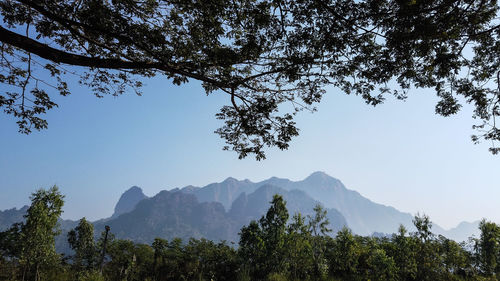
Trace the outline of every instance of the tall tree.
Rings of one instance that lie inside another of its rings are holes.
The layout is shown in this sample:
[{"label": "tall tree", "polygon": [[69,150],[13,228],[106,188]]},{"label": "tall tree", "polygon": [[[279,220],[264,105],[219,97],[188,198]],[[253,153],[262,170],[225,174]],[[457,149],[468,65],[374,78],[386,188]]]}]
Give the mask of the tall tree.
[{"label": "tall tree", "polygon": [[242,228],[240,234],[240,253],[241,257],[253,272],[254,279],[263,279],[272,273],[281,273],[285,271],[286,265],[286,254],[285,243],[286,239],[287,223],[289,216],[285,201],[281,196],[276,194],[270,203],[270,207],[265,215],[258,222],[252,221],[249,225]]},{"label": "tall tree", "polygon": [[472,265],[467,263],[470,261],[466,251],[462,248],[460,244],[450,239],[448,239],[443,236],[439,235],[438,240],[440,246],[442,263],[443,270],[442,271],[446,279],[452,279],[452,275],[465,275],[467,271],[471,271]]},{"label": "tall tree", "polygon": [[113,233],[110,233],[110,227],[106,225],[105,228],[97,242],[97,248],[100,253],[99,268],[99,269],[102,274],[104,264],[108,253],[107,250],[107,246],[114,241],[114,237],[115,238]]},{"label": "tall tree", "polygon": [[56,185],[47,190],[41,189],[32,194],[31,199],[31,206],[29,207],[25,216],[26,220],[25,224],[22,226],[20,238],[21,245],[20,262],[23,266],[23,280],[41,280],[41,271],[58,265],[60,256],[55,252],[55,236],[61,233],[58,227],[58,219],[62,213],[63,201],[64,196],[60,193]]},{"label": "tall tree", "polygon": [[480,237],[477,243],[478,256],[482,272],[488,276],[492,276],[496,274],[500,274],[500,226],[499,226],[492,222],[486,221],[484,218],[480,223],[479,228],[481,232]]},{"label": "tall tree", "polygon": [[288,226],[287,236],[285,241],[287,270],[291,280],[306,280],[310,278],[318,277],[318,275],[314,275],[316,267],[315,267],[311,233],[309,227],[306,223],[304,217],[299,213],[293,215],[291,223]]},{"label": "tall tree", "polygon": [[[153,275],[153,280],[158,280],[159,275],[161,274],[161,270],[165,265],[165,261],[167,248],[169,244],[167,240],[159,238],[155,238],[154,242],[152,243],[152,247],[154,252],[152,269]],[[160,271],[160,274],[156,273]]]},{"label": "tall tree", "polygon": [[20,240],[21,230],[23,223],[15,223],[8,229],[6,231],[0,232],[0,257],[4,258],[18,258],[20,254]]},{"label": "tall tree", "polygon": [[75,228],[68,232],[68,242],[71,248],[75,252],[74,259],[74,264],[79,270],[83,269],[88,270],[92,270],[96,265],[98,257],[98,253],[94,239],[94,229],[93,225],[89,222],[84,218],[80,219],[79,224]]},{"label": "tall tree", "polygon": [[395,263],[392,257],[388,256],[384,249],[382,247],[380,241],[385,240],[372,237],[357,237],[360,251],[358,259],[357,274],[349,276],[351,280],[361,280],[396,281],[396,268]]},{"label": "tall tree", "polygon": [[20,234],[22,223],[15,223],[8,229],[6,231],[0,232],[0,280],[16,280],[17,271],[18,271],[16,266],[20,255],[21,247],[20,238]]},{"label": "tall tree", "polygon": [[286,233],[286,227],[289,216],[285,201],[282,196],[276,194],[270,203],[270,207],[265,215],[258,221],[262,229],[262,234],[265,244],[265,253],[266,257],[265,264],[265,270],[269,273],[280,273],[285,270],[284,260],[285,250],[284,246]]},{"label": "tall tree", "polygon": [[314,208],[314,216],[308,216],[309,220],[308,224],[311,235],[311,242],[313,250],[314,270],[314,274],[318,279],[326,275],[328,271],[327,261],[326,261],[324,256],[326,245],[326,241],[325,236],[329,234],[333,230],[328,228],[329,222],[327,215],[327,210],[323,208],[319,203]]},{"label": "tall tree", "polygon": [[[495,122],[500,112],[500,27],[497,20],[499,8],[497,0],[472,0],[462,1],[440,0],[324,0],[268,0],[162,1],[0,0],[0,6],[3,23],[0,27],[0,66],[2,70],[0,82],[6,85],[0,96],[0,107],[16,118],[21,132],[28,133],[33,129],[43,129],[48,125],[42,114],[55,106],[54,93],[65,96],[71,93],[68,76],[76,75],[99,97],[107,94],[118,95],[130,89],[139,93],[143,77],[163,75],[171,79],[174,84],[181,84],[191,79],[201,82],[207,94],[217,91],[227,94],[229,105],[223,106],[217,116],[225,125],[216,131],[228,144],[223,148],[236,151],[241,158],[253,153],[258,160],[265,157],[264,148],[271,145],[285,150],[293,137],[298,135],[298,129],[293,119],[296,112],[313,109],[324,95],[326,86],[333,85],[347,94],[357,94],[370,105],[380,104],[389,94],[403,100],[411,88],[432,88],[439,98],[435,113],[446,116],[457,113],[464,102],[474,105],[473,117],[481,121],[476,126],[478,134],[473,140],[500,140],[500,132]],[[500,149],[492,145],[491,151],[496,154]]]},{"label": "tall tree", "polygon": [[416,254],[416,241],[413,236],[408,236],[406,228],[401,224],[397,233],[392,235],[392,242],[389,247],[390,248],[385,250],[393,257],[395,264],[399,270],[398,274],[401,280],[415,280],[417,272]]},{"label": "tall tree", "polygon": [[347,280],[352,280],[354,276],[358,276],[358,266],[361,249],[360,245],[352,233],[350,229],[345,227],[338,232],[334,240],[328,240],[326,255],[329,261],[330,272],[335,276],[337,276]]},{"label": "tall tree", "polygon": [[435,236],[432,232],[432,224],[428,216],[418,214],[414,217],[413,222],[417,230],[413,234],[416,240],[416,263],[417,269],[416,276],[416,280],[438,280],[440,269],[439,244],[436,243]]}]

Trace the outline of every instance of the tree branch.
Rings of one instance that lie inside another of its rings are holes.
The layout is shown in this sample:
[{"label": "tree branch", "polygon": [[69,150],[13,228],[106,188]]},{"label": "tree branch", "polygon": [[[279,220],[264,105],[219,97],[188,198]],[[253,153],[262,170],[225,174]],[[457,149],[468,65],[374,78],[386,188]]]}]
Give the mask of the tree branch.
[{"label": "tree branch", "polygon": [[56,63],[61,63],[65,64],[95,68],[112,69],[120,70],[120,69],[143,70],[147,70],[154,69],[164,71],[173,74],[181,75],[198,80],[209,83],[221,88],[226,88],[227,85],[216,80],[194,73],[183,70],[171,65],[163,63],[140,61],[125,61],[120,59],[104,58],[95,58],[66,52],[49,46],[27,37],[11,31],[0,26],[0,41],[21,49],[27,52],[35,54],[40,57]]}]

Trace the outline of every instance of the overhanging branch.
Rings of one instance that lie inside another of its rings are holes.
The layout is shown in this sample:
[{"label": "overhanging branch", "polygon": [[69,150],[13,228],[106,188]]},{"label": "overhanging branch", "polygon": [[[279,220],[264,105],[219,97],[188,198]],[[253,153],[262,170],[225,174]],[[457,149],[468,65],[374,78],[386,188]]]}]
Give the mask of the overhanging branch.
[{"label": "overhanging branch", "polygon": [[127,61],[119,59],[105,58],[97,58],[74,54],[54,48],[27,37],[11,31],[0,26],[0,41],[56,63],[61,63],[71,65],[95,68],[112,69],[121,70],[119,69],[140,70],[157,70],[175,74],[181,75],[201,81],[206,82],[221,88],[226,88],[226,85],[216,80],[194,73],[186,71],[164,63],[137,61]]}]

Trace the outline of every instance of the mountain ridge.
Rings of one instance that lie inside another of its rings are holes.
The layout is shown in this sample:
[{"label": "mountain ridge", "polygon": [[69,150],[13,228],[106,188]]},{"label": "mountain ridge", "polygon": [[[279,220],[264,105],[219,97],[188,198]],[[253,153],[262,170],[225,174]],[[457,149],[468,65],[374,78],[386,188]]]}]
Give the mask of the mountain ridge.
[{"label": "mountain ridge", "polygon": [[[274,194],[281,194],[287,202],[290,220],[294,213],[300,212],[305,216],[314,214],[313,208],[319,203],[302,191],[297,190],[289,191],[269,184],[263,185],[253,192],[247,195],[245,192],[235,199],[231,207],[226,211],[221,202],[200,202],[194,194],[183,192],[179,190],[170,191],[164,190],[152,197],[141,200],[132,211],[106,221],[102,221],[95,224],[95,229],[103,229],[105,225],[109,225],[117,238],[128,239],[143,243],[150,243],[157,237],[169,239],[179,237],[185,240],[192,238],[204,238],[216,241],[223,241],[238,242],[238,233],[243,226],[249,224],[251,220],[259,220],[267,211]],[[334,234],[347,224],[341,213],[333,209],[328,209],[327,217],[330,221]]]},{"label": "mountain ridge", "polygon": [[[256,195],[251,195],[262,187],[267,185],[269,190],[278,190],[282,193],[289,192],[295,201],[302,200],[301,204],[311,206],[313,201],[320,203],[332,213],[335,213],[335,222],[339,225],[346,225],[359,235],[371,235],[375,233],[384,233],[388,234],[396,232],[400,224],[405,225],[411,232],[414,228],[412,222],[413,216],[409,213],[402,212],[393,207],[374,202],[363,196],[358,191],[348,189],[340,180],[330,176],[324,172],[314,172],[303,180],[295,181],[284,178],[273,177],[257,182],[253,182],[247,179],[241,180],[231,177],[227,178],[221,182],[211,183],[202,187],[189,185],[182,188],[176,188],[169,191],[161,191],[153,197],[147,197],[139,186],[132,186],[123,193],[115,206],[115,211],[111,217],[101,219],[93,222],[97,226],[109,224],[123,216],[131,218],[128,214],[135,211],[138,206],[159,195],[179,192],[189,195],[196,199],[196,203],[191,202],[192,207],[204,209],[215,217],[234,220],[230,222],[229,232],[235,233],[233,225],[237,228],[248,222],[248,218],[255,219],[257,214],[247,205],[245,211],[240,207],[240,211],[254,212],[247,216],[247,220],[240,219],[246,215],[241,213],[240,218],[236,219],[230,215],[236,201],[242,204],[250,199],[254,200],[252,204],[259,204],[259,214],[263,213],[264,207],[270,200],[269,193],[258,202],[253,199]],[[435,223],[432,230],[436,234],[440,234],[458,241],[462,241],[475,234],[479,233],[478,227],[478,220],[474,222],[462,222],[455,227],[445,230]],[[20,209],[11,209],[0,212],[0,231],[9,227],[12,223],[21,221],[28,207],[24,206]],[[73,227],[77,221],[61,220],[63,228]],[[196,230],[190,229],[186,234],[190,233],[197,237],[203,236],[204,230]],[[290,216],[299,209],[293,207],[290,200]],[[234,235],[224,234],[227,239],[233,239]],[[184,215],[170,209],[180,218]],[[303,195],[293,197],[293,193]],[[201,221],[202,229],[207,229]],[[125,229],[122,237],[126,237]],[[124,219],[120,219],[125,226]],[[204,217],[203,212],[199,216]],[[95,231],[100,231],[97,227]]]},{"label": "mountain ridge", "polygon": [[112,214],[111,218],[115,218],[123,214],[133,211],[137,204],[142,200],[148,198],[143,192],[141,188],[137,186],[133,186],[125,191],[120,197],[114,209],[114,213]]},{"label": "mountain ridge", "polygon": [[[357,191],[348,189],[340,180],[330,176],[324,172],[319,171],[312,173],[303,180],[293,181],[285,178],[281,178],[274,176],[268,179],[256,182],[252,182],[247,179],[240,181],[232,177],[227,178],[221,182],[209,184],[188,192],[197,195],[203,192],[203,196],[199,196],[199,200],[209,202],[219,200],[216,196],[208,196],[217,192],[209,189],[223,186],[225,182],[231,182],[234,187],[231,191],[234,196],[246,191],[251,192],[255,191],[259,186],[266,184],[271,184],[289,190],[298,189],[306,192],[314,199],[320,202],[326,207],[338,210],[346,218],[347,223],[354,233],[361,235],[370,235],[376,232],[381,233],[395,233],[402,223],[409,231],[414,231],[413,220],[414,216],[409,213],[400,211],[391,206],[375,202],[363,196]],[[465,231],[459,224],[455,227],[446,230],[434,222],[432,230],[435,234],[440,234],[446,236],[453,236],[455,240],[465,240],[471,235],[479,233],[477,226],[472,233],[465,233],[475,227],[469,227]],[[245,188],[241,186],[236,186],[235,182],[244,182]],[[222,202],[227,210],[229,204]],[[185,191],[188,187],[180,188],[181,191]],[[365,209],[359,207],[364,205]],[[227,186],[223,188],[231,188]]]}]

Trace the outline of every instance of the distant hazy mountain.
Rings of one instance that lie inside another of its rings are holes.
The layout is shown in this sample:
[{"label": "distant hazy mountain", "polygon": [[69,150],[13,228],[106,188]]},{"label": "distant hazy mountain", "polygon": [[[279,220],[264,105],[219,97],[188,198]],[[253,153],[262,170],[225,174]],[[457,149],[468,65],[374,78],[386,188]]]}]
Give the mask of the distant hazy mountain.
[{"label": "distant hazy mountain", "polygon": [[254,183],[248,180],[240,181],[233,178],[229,178],[220,183],[214,183],[201,188],[191,186],[181,189],[183,192],[194,194],[201,202],[221,202],[227,210],[232,202],[244,192],[248,194],[252,192],[261,186],[266,185],[272,185],[289,191],[294,190],[300,190],[304,192],[313,199],[318,201],[323,204],[326,208],[338,210],[345,218],[349,227],[356,233],[362,235],[369,235],[374,232],[391,233],[396,232],[400,224],[411,226],[413,216],[408,213],[404,213],[399,211],[394,208],[375,203],[362,196],[356,191],[348,190],[339,180],[329,176],[322,172],[315,172],[304,180],[295,182],[290,180],[273,177],[258,183]]},{"label": "distant hazy mountain", "polygon": [[143,193],[142,189],[136,186],[132,187],[122,194],[118,202],[115,206],[114,212],[112,216],[112,218],[118,217],[119,215],[133,211],[137,204],[138,203],[142,200],[147,198],[147,196]]},{"label": "distant hazy mountain", "polygon": [[[24,206],[19,209],[15,208],[2,211],[0,211],[0,232],[8,229],[15,223],[24,222],[25,220],[24,216],[29,208],[28,206]],[[66,235],[67,231],[73,228],[77,225],[77,222],[70,220],[65,220],[59,219],[59,224],[62,231],[60,235],[56,239],[56,251],[63,253],[67,253],[69,250],[69,246],[67,243],[67,239]]]},{"label": "distant hazy mountain", "polygon": [[195,195],[197,199],[201,202],[218,202],[222,204],[227,211],[230,208],[233,202],[242,192],[250,193],[257,189],[256,188],[260,186],[248,180],[239,181],[230,177],[220,183],[213,183],[201,188],[199,187],[189,186],[182,188],[183,192]]},{"label": "distant hazy mountain", "polygon": [[[327,208],[338,210],[344,217],[348,226],[355,233],[361,235],[370,235],[375,232],[390,234],[396,232],[401,223],[411,231],[415,230],[412,221],[414,216],[391,207],[376,203],[364,197],[356,191],[347,189],[341,181],[322,172],[315,172],[302,181],[293,181],[286,179],[274,177],[260,182],[255,183],[248,180],[239,181],[233,178],[229,178],[222,182],[210,184],[204,187],[196,187],[190,186],[180,189],[184,192],[194,194],[201,202],[210,202],[214,201],[222,203],[226,209],[243,193],[251,193],[263,185],[272,185],[289,191],[300,190],[308,194],[311,198],[320,202]],[[437,234],[441,234],[459,241],[465,240],[470,236],[479,233],[477,227],[466,223],[448,231],[434,223],[432,230]]]},{"label": "distant hazy mountain", "polygon": [[[298,190],[290,191],[271,185],[264,185],[248,195],[243,193],[235,200],[230,209],[226,212],[222,204],[218,202],[199,202],[194,194],[178,191],[162,191],[153,197],[140,201],[134,210],[103,222],[96,222],[95,226],[96,230],[104,229],[104,225],[109,225],[112,231],[118,238],[129,239],[139,242],[151,243],[157,237],[169,239],[179,237],[184,239],[195,238],[205,238],[218,241],[223,240],[238,242],[238,233],[242,226],[248,224],[251,220],[258,219],[267,212],[273,194],[281,194],[287,202],[287,206],[291,217],[295,212],[300,212],[304,215],[312,215],[314,206],[319,203],[303,192]],[[328,215],[332,228],[337,231],[346,225],[345,218],[337,211],[329,208]]]},{"label": "distant hazy mountain", "polygon": [[[286,191],[285,189],[268,184],[263,185],[254,192],[248,195],[244,192],[234,201],[228,214],[238,223],[239,227],[247,224],[250,220],[259,218],[266,213],[269,207],[269,202],[271,201],[274,194],[278,194],[282,195],[286,203],[290,218],[295,214],[300,212],[303,216],[314,215],[313,209],[319,202],[313,199],[303,191],[297,190]],[[327,209],[327,217],[330,223],[330,227],[335,232],[339,231],[342,227],[347,226],[347,222],[341,213],[334,209]]]},{"label": "distant hazy mountain", "polygon": [[[302,181],[294,181],[275,177],[256,183],[246,180],[239,181],[233,178],[229,178],[220,183],[213,183],[203,187],[188,186],[181,189],[161,192],[149,199],[139,187],[134,186],[123,193],[115,207],[113,216],[94,222],[96,233],[100,233],[104,229],[104,225],[110,225],[118,238],[128,238],[140,242],[149,242],[157,236],[167,238],[180,237],[185,239],[190,237],[222,240],[237,241],[237,234],[243,224],[247,224],[250,220],[260,218],[267,210],[273,194],[279,193],[285,198],[291,216],[297,211],[306,216],[312,214],[312,209],[318,202],[327,208],[329,220],[336,231],[346,224],[354,233],[362,235],[382,235],[394,233],[400,224],[405,225],[410,231],[414,231],[412,214],[401,212],[392,207],[376,203],[364,197],[357,192],[346,188],[341,181],[321,172],[315,172]],[[453,229],[445,230],[434,224],[432,231],[458,241],[463,241],[472,235],[479,236],[478,222],[463,222]],[[0,231],[7,229],[14,223],[23,221],[28,206],[22,208],[0,211]],[[64,244],[66,232],[77,225],[77,221],[59,220],[63,231],[59,243]]]},{"label": "distant hazy mountain", "polygon": [[449,230],[445,230],[443,233],[438,233],[450,239],[452,239],[456,241],[465,241],[470,237],[473,235],[477,238],[479,238],[480,233],[479,229],[479,225],[480,221],[476,221],[474,222],[462,222],[456,227]]},{"label": "distant hazy mountain", "polygon": [[289,190],[295,189],[304,191],[314,199],[319,201],[324,204],[327,208],[334,208],[344,215],[347,221],[348,226],[356,233],[362,235],[369,235],[374,232],[391,233],[396,232],[400,224],[408,226],[412,225],[412,215],[408,213],[404,213],[397,210],[395,208],[376,203],[362,196],[357,192],[346,188],[341,181],[330,176],[322,172],[315,172],[305,179],[301,181],[294,182],[284,179],[272,178],[264,182],[280,186]]},{"label": "distant hazy mountain", "polygon": [[133,211],[121,215],[104,223],[94,225],[97,230],[104,229],[104,224],[109,225],[113,233],[119,238],[129,239],[139,242],[152,242],[156,237],[167,238],[180,237],[186,239],[191,237],[198,238],[204,237],[208,239],[218,240],[230,238],[229,234],[233,232],[223,207],[220,203],[212,202],[206,202],[200,203],[194,195],[181,192],[162,191],[151,198],[145,199],[139,202]]},{"label": "distant hazy mountain", "polygon": [[[272,178],[260,183],[270,183],[290,190],[292,189],[303,190],[313,198],[324,204],[327,208],[333,208],[339,211],[346,218],[347,224],[356,234],[365,235],[369,235],[375,232],[388,234],[396,232],[400,224],[402,224],[411,231],[415,229],[412,222],[413,218],[411,214],[400,211],[392,207],[376,203],[364,197],[357,192],[346,188],[341,181],[330,176],[322,172],[315,172],[302,181],[293,182],[287,179]],[[455,228],[446,230],[434,223],[432,229],[435,234],[440,234],[457,241],[464,241],[473,235],[478,236],[479,232],[478,227],[479,222],[469,223],[463,222]]]},{"label": "distant hazy mountain", "polygon": [[15,223],[24,221],[24,217],[23,217],[26,213],[28,206],[24,206],[20,209],[14,208],[2,211],[0,211],[0,231],[4,231],[8,229]]}]

